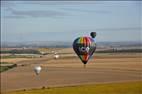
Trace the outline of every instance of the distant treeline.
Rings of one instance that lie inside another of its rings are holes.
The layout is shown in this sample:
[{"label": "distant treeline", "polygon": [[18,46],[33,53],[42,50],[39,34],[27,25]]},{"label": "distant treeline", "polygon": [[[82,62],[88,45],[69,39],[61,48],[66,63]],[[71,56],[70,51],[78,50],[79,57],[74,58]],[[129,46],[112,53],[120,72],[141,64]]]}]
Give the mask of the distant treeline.
[{"label": "distant treeline", "polygon": [[13,49],[15,50],[4,50],[0,51],[0,53],[4,53],[7,54],[5,53],[16,54],[41,54],[38,50],[28,49],[19,50]]},{"label": "distant treeline", "polygon": [[[41,54],[40,51],[32,49],[25,49],[19,50],[15,49],[13,50],[1,50],[0,53],[4,54],[8,53],[6,54]],[[96,53],[120,53],[118,52],[122,53],[127,52],[131,52],[142,53],[142,49],[112,49],[108,50],[96,51]],[[47,53],[45,54],[49,54],[51,53]],[[63,53],[62,52],[62,54],[63,54]],[[64,54],[65,54],[65,53],[64,52]],[[68,54],[68,53],[67,52],[67,54]]]},{"label": "distant treeline", "polygon": [[132,53],[130,52],[137,53],[142,53],[142,49],[109,49],[111,50],[98,51],[95,52],[98,53],[123,53],[127,52],[130,53],[128,52]]}]

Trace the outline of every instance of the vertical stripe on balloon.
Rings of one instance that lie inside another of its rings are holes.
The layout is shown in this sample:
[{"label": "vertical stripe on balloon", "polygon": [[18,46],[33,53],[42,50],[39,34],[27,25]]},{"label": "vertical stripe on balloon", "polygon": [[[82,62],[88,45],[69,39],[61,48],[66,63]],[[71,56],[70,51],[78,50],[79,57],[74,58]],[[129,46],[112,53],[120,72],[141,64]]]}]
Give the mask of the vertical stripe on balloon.
[{"label": "vertical stripe on balloon", "polygon": [[85,41],[85,46],[86,48],[88,44],[87,39],[88,38],[84,37]]},{"label": "vertical stripe on balloon", "polygon": [[80,39],[82,40],[81,42],[83,45],[83,37]]},{"label": "vertical stripe on balloon", "polygon": [[84,60],[83,55],[80,55],[81,60]]},{"label": "vertical stripe on balloon", "polygon": [[84,61],[87,61],[88,59],[88,55],[83,55],[84,57]]},{"label": "vertical stripe on balloon", "polygon": [[83,40],[83,46],[86,46],[86,42],[84,37]]},{"label": "vertical stripe on balloon", "polygon": [[82,43],[82,37],[80,37],[80,43]]},{"label": "vertical stripe on balloon", "polygon": [[88,38],[88,41],[90,47],[91,42],[90,38]]}]

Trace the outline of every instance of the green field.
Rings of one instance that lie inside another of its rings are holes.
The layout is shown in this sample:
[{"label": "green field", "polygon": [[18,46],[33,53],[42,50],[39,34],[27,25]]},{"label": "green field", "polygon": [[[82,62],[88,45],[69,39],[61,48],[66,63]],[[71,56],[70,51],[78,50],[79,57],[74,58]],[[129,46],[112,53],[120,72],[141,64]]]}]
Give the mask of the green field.
[{"label": "green field", "polygon": [[14,58],[32,58],[32,56],[27,56],[29,55],[25,56],[27,55],[10,55],[8,56],[1,56],[1,59],[5,59]]},{"label": "green field", "polygon": [[142,94],[142,81],[137,81],[139,82],[132,82],[118,83],[104,84],[88,85],[76,86],[64,87],[48,88],[37,89],[27,90],[16,91],[14,92],[10,92],[7,94]]},{"label": "green field", "polygon": [[0,66],[0,73],[5,71],[9,69],[8,66]]},{"label": "green field", "polygon": [[13,68],[17,66],[18,65],[14,64],[6,66],[2,66],[1,64],[9,64],[6,62],[0,62],[0,73],[8,70]]}]

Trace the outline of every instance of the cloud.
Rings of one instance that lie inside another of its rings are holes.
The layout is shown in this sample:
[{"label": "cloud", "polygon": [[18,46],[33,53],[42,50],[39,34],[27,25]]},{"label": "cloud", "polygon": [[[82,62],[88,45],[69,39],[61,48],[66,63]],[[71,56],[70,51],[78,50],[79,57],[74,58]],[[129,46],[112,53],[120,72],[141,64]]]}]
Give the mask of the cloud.
[{"label": "cloud", "polygon": [[123,31],[126,30],[124,31],[132,30],[136,30],[140,31],[142,28],[140,27],[122,27],[118,28],[99,28],[94,30],[99,31]]},{"label": "cloud", "polygon": [[3,18],[17,18],[15,19],[27,18],[23,16],[19,16],[13,15],[15,16],[10,15],[12,16],[6,16]]},{"label": "cloud", "polygon": [[52,1],[50,0],[43,1],[45,0],[41,1],[37,1],[39,0],[35,1],[37,0],[33,1],[25,1],[18,3],[21,4],[26,4],[37,5],[41,5],[45,6],[49,5],[60,6],[71,6],[86,5],[96,5],[94,6],[98,5],[96,6],[110,7],[115,7],[113,6],[118,7],[125,7],[128,5],[125,5],[131,2],[134,3],[134,1],[123,1],[125,2],[121,1],[110,1],[112,2],[105,1],[101,0],[103,1],[94,1],[96,0],[92,1],[94,0],[89,1],[85,0],[79,1],[73,1],[75,0],[71,1],[72,0],[67,1],[53,0]]},{"label": "cloud", "polygon": [[17,5],[12,1],[1,1],[1,7],[7,7],[5,8],[9,7],[13,7]]},{"label": "cloud", "polygon": [[1,3],[2,7],[15,6],[20,4],[23,5],[28,5],[26,4],[35,5],[44,5],[42,6],[46,5],[44,6],[49,5],[55,5],[53,6],[58,5],[56,6],[61,5],[68,5],[66,6],[71,5],[81,5],[92,4],[103,5],[104,3],[105,2],[99,1],[62,1],[58,0],[60,1],[56,0],[52,0],[54,1],[48,0],[50,1],[46,0],[48,1],[37,1],[39,0],[35,1],[37,0],[33,1],[32,0],[30,1],[26,0],[28,1],[24,0],[26,1],[21,0],[15,1],[10,0],[4,1],[3,0],[1,1],[2,5]]},{"label": "cloud", "polygon": [[92,10],[93,9],[89,10],[85,9],[71,8],[60,8],[67,11],[82,12],[91,13],[95,13],[106,14],[111,13],[111,11],[103,10],[94,10],[96,9]]},{"label": "cloud", "polygon": [[27,1],[29,2],[25,1],[21,3],[24,4],[30,4],[34,5],[32,4],[39,5],[68,5],[66,6],[71,5],[83,5],[86,4],[84,5],[89,4],[103,4],[103,2],[93,1],[62,1],[58,0],[60,1],[57,0],[53,1],[55,0],[52,1],[48,0],[50,1],[46,0],[48,1]]},{"label": "cloud", "polygon": [[76,31],[77,33],[77,31],[84,32],[89,32],[87,33],[95,31],[96,32],[101,32],[105,33],[112,32],[116,33],[117,32],[137,32],[135,31],[140,32],[141,32],[142,28],[140,27],[113,27],[115,28],[112,27],[108,28],[110,27],[106,28],[84,28],[76,30],[70,31],[72,32]]},{"label": "cloud", "polygon": [[[33,5],[36,4],[40,3],[40,1],[1,1],[2,9],[4,12],[3,17],[6,18],[21,18],[36,17],[34,18],[41,17],[59,17],[63,16],[68,15],[67,11],[66,13],[58,10],[59,11],[55,10],[44,10],[46,9],[42,10],[35,9],[31,10],[21,10],[17,9],[17,6],[21,6],[19,5],[24,6],[28,4],[28,3]],[[36,6],[35,6],[36,9],[38,7]],[[44,4],[44,2],[41,3]],[[39,7],[40,7],[42,6],[37,6]]]},{"label": "cloud", "polygon": [[63,12],[51,10],[23,10],[25,11],[21,10],[16,10],[11,8],[7,8],[7,11],[11,12],[11,15],[7,16],[4,17],[7,18],[21,18],[34,17],[50,17],[63,16],[67,15],[68,14]]}]

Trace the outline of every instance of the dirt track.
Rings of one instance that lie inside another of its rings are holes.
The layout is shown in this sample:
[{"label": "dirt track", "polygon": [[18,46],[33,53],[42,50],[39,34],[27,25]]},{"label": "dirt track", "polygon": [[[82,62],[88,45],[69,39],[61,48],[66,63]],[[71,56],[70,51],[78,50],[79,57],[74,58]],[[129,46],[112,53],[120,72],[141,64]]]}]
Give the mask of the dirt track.
[{"label": "dirt track", "polygon": [[[41,58],[38,58],[30,60],[25,60],[17,62],[17,64],[30,64],[26,66],[19,66],[6,72],[1,73],[1,88],[2,92],[4,92],[13,90],[26,89],[37,88],[41,88],[44,86],[46,87],[63,86],[73,85],[84,84],[107,83],[112,82],[129,81],[142,80],[140,76],[142,71],[141,57],[140,55],[142,54],[116,54],[118,55],[112,54],[107,55],[99,54],[95,56],[95,60],[93,57],[89,62],[88,61],[87,68],[83,69],[83,65],[79,59],[73,55],[61,55],[61,59],[56,60],[50,57],[50,58],[45,57]],[[42,70],[40,74],[41,75],[36,76],[33,70],[34,66],[37,66],[35,65],[40,65],[42,66]]]}]

